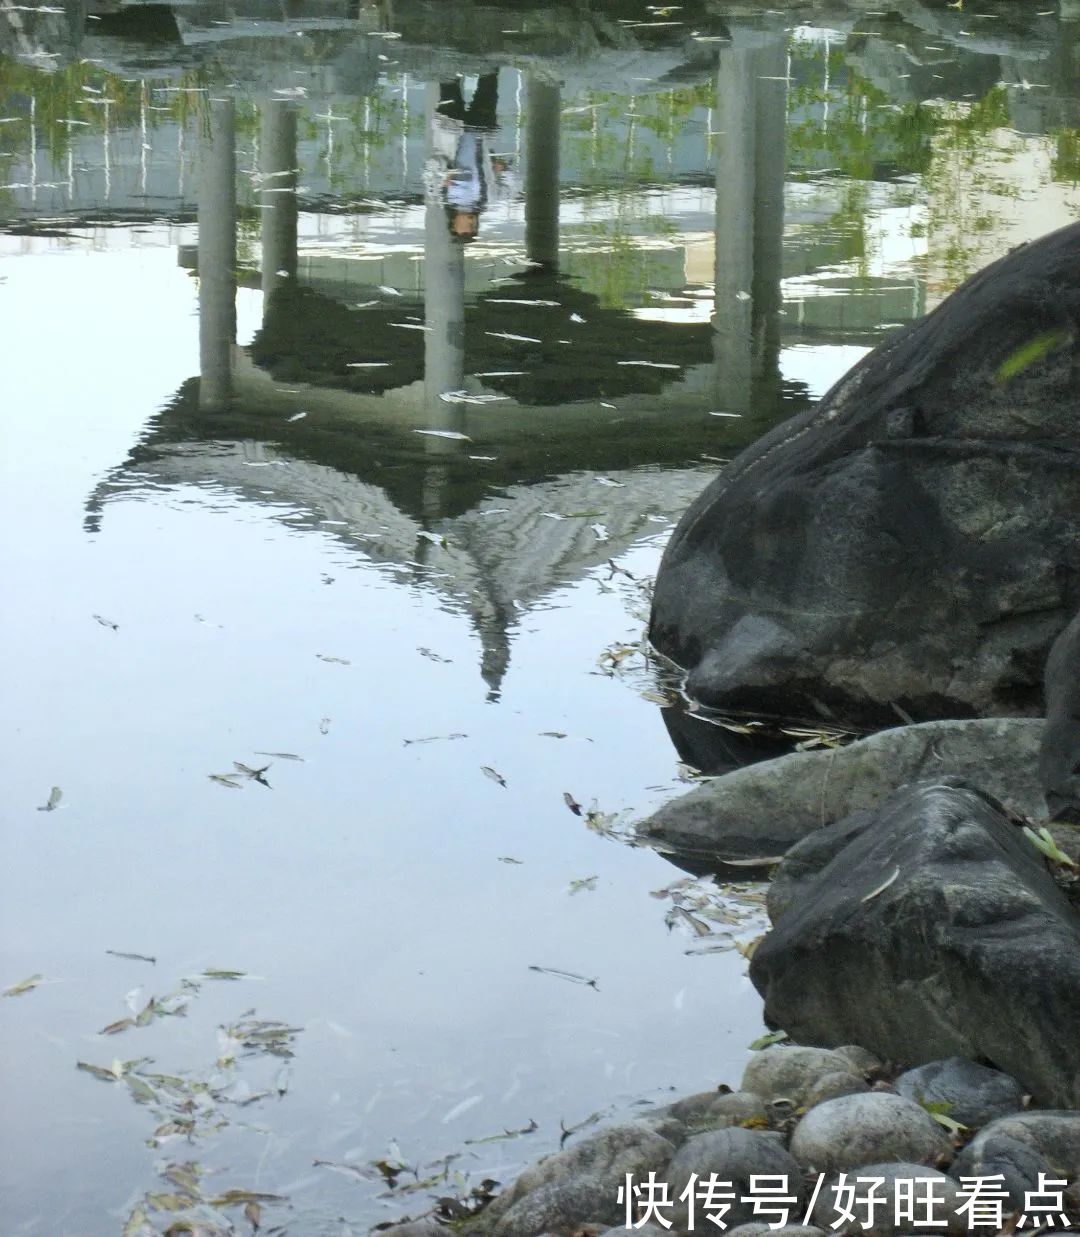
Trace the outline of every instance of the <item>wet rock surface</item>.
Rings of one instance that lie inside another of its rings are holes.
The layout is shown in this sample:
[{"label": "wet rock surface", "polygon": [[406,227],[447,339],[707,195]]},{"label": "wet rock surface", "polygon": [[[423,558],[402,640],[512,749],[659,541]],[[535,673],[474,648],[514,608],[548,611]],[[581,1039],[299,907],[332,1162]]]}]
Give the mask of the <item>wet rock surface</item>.
[{"label": "wet rock surface", "polygon": [[[1066,1219],[1080,1219],[1080,1112],[1030,1109],[995,1119],[973,1134],[951,1132],[921,1105],[896,1093],[880,1079],[872,1091],[780,1111],[778,1089],[805,1091],[834,1075],[823,1073],[839,1060],[876,1075],[885,1069],[866,1049],[848,1044],[835,1052],[796,1046],[773,1047],[752,1056],[741,1092],[714,1091],[688,1096],[654,1113],[652,1117],[692,1122],[740,1120],[735,1124],[657,1141],[640,1121],[613,1126],[530,1168],[483,1212],[464,1223],[463,1232],[528,1237],[549,1233],[611,1237],[633,1225],[647,1235],[713,1231],[717,1214],[731,1237],[763,1237],[771,1231],[790,1237],[814,1237],[831,1232],[926,1233],[994,1232],[1017,1223],[1039,1187],[1039,1173],[1059,1182]],[[923,1080],[957,1091],[1004,1094],[1002,1080],[972,1061],[954,1058],[930,1063]],[[996,1175],[1003,1175],[1002,1222],[996,1225],[973,1220],[971,1177]],[[425,1237],[424,1220],[392,1230],[394,1237]],[[635,1188],[628,1213],[618,1188],[628,1183]]]},{"label": "wet rock surface", "polygon": [[835,1044],[859,1041],[883,1058],[912,1065],[956,1055],[988,1060],[1017,1079],[1041,1104],[1080,1105],[1080,917],[1053,880],[1041,855],[989,799],[966,785],[947,782],[917,784],[897,792],[883,807],[825,828],[795,847],[779,866],[769,903],[774,926],[754,952],[749,974],[766,1001],[766,1019],[804,1043]]},{"label": "wet rock surface", "polygon": [[656,647],[688,671],[688,694],[713,708],[878,725],[892,724],[897,704],[917,721],[946,717],[1040,714],[1045,655],[1080,603],[1080,465],[1075,378],[1080,352],[1080,224],[1074,224],[1016,250],[977,274],[919,323],[893,336],[849,372],[815,408],[780,425],[741,454],[686,512],[667,548],[656,583],[650,633]]},{"label": "wet rock surface", "polygon": [[1056,641],[1048,658],[1045,679],[1047,721],[1039,763],[1039,771],[1051,819],[1080,824],[1080,615],[1077,615]]},{"label": "wet rock surface", "polygon": [[929,777],[965,776],[1018,812],[1033,817],[1045,814],[1042,785],[1036,772],[1045,724],[1039,719],[992,718],[963,721],[945,721],[889,729],[842,748],[793,753],[746,767],[707,781],[659,809],[638,827],[642,837],[701,867],[720,867],[725,861],[778,856],[818,828],[880,803],[903,784]]},{"label": "wet rock surface", "polygon": [[922,1104],[934,1104],[952,1119],[972,1128],[984,1126],[996,1118],[1022,1109],[1024,1096],[1023,1089],[1017,1081],[1008,1075],[960,1057],[954,1057],[943,1061],[933,1062],[905,1072],[896,1079],[895,1086],[898,1094]]}]

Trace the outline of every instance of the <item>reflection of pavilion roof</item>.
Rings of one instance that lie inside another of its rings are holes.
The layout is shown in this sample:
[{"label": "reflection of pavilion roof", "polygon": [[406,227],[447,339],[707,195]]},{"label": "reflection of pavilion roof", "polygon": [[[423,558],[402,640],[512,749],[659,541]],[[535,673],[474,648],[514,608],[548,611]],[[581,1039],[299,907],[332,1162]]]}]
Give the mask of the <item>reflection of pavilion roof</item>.
[{"label": "reflection of pavilion roof", "polygon": [[[587,398],[659,393],[686,368],[712,361],[714,336],[708,323],[674,326],[601,305],[597,298],[558,278],[526,277],[465,302],[465,373],[524,370],[524,376],[484,378],[484,387],[511,395],[519,405],[549,405]],[[382,392],[424,378],[424,334],[395,324],[423,322],[424,304],[402,298],[356,309],[298,284],[287,284],[273,293],[264,322],[251,347],[251,357],[278,381],[299,382],[360,392]],[[557,301],[557,307],[511,305],[514,299]],[[360,358],[385,364],[385,368],[349,368]],[[672,368],[629,365],[625,362],[650,358]],[[527,343],[503,338],[506,332],[521,334],[541,342]]]},{"label": "reflection of pavilion roof", "polygon": [[[682,510],[701,491],[710,474],[701,468],[625,470],[598,481],[595,474],[572,473],[530,485],[511,485],[456,515],[421,520],[398,509],[383,488],[333,467],[290,456],[269,444],[252,441],[186,442],[161,445],[113,471],[89,502],[88,526],[99,528],[107,502],[144,491],[182,485],[222,492],[286,519],[289,527],[323,532],[374,563],[386,565],[399,582],[430,587],[471,618],[482,644],[481,674],[495,695],[509,663],[511,637],[520,612],[534,607],[554,589],[581,578],[657,530],[656,516]],[[437,456],[427,466],[433,501],[443,480]]]}]

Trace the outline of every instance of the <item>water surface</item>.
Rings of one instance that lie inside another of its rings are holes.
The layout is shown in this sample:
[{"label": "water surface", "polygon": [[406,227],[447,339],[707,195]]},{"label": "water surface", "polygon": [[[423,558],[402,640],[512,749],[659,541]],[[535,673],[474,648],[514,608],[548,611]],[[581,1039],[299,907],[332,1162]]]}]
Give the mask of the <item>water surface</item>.
[{"label": "water surface", "polygon": [[[756,901],[715,894],[706,938],[658,892],[685,876],[658,855],[626,844],[630,823],[687,786],[662,716],[670,688],[641,645],[651,576],[674,521],[732,453],[815,398],[890,331],[930,310],[973,269],[1080,214],[1076,15],[1063,6],[841,5],[818,15],[692,5],[665,13],[641,4],[435,8],[421,3],[283,5],[9,6],[0,13],[0,327],[3,337],[5,869],[0,986],[44,978],[2,1005],[5,1233],[82,1236],[167,1229],[175,1205],[241,1188],[272,1193],[262,1219],[295,1234],[352,1233],[512,1174],[595,1112],[632,1113],[671,1094],[737,1081],[761,1016],[738,949],[761,929]],[[495,123],[478,127],[494,172],[470,244],[452,239],[436,115],[458,73],[465,99],[495,74]],[[303,1029],[242,1043],[222,1032],[247,1016]],[[75,1069],[146,1057],[134,1084]],[[115,1035],[98,1032],[176,991],[176,999]],[[269,766],[261,786],[233,765]]]}]

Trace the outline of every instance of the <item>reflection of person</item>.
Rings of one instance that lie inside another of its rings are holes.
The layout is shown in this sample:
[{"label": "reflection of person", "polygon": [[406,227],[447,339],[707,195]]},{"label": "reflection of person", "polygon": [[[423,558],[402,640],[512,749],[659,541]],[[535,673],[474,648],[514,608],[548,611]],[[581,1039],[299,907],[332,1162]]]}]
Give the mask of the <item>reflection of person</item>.
[{"label": "reflection of person", "polygon": [[446,212],[450,232],[456,240],[466,243],[476,238],[480,217],[508,170],[507,161],[489,153],[488,144],[497,127],[497,72],[481,75],[471,99],[466,105],[460,77],[440,83],[440,97],[432,124],[432,158],[429,162],[429,189],[440,197]]}]

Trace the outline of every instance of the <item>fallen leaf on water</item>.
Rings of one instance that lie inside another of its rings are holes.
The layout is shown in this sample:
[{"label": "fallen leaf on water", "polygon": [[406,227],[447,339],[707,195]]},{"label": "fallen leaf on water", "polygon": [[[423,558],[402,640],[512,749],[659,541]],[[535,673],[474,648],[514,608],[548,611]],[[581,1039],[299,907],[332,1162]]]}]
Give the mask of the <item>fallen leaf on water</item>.
[{"label": "fallen leaf on water", "polygon": [[324,735],[328,734],[331,722],[330,717],[325,717],[320,720],[319,727],[320,733]]},{"label": "fallen leaf on water", "polygon": [[655,703],[663,707],[669,707],[675,703],[675,698],[670,694],[649,689],[640,693],[641,698],[650,702]]},{"label": "fallen leaf on water", "polygon": [[480,1138],[464,1140],[464,1146],[481,1145],[513,1139],[535,1132],[539,1127],[536,1121],[530,1118],[528,1125],[518,1129],[505,1129],[499,1133]]},{"label": "fallen leaf on water", "polygon": [[226,1207],[255,1202],[277,1202],[284,1201],[283,1196],[265,1192],[261,1192],[244,1189],[231,1189],[211,1200],[211,1205],[215,1207]]},{"label": "fallen leaf on water", "polygon": [[254,754],[271,756],[279,759],[303,762],[303,757],[292,753],[286,752],[258,751]]},{"label": "fallen leaf on water", "polygon": [[114,631],[118,630],[118,624],[98,614],[93,614],[92,617],[101,625]]},{"label": "fallen leaf on water", "polygon": [[5,997],[14,997],[19,996],[34,989],[42,982],[44,978],[42,974],[35,974],[9,987],[3,991],[1,995]]},{"label": "fallen leaf on water", "polygon": [[246,973],[238,970],[219,968],[207,968],[201,973],[201,978],[209,979],[228,980],[237,980],[246,977]]},{"label": "fallen leaf on water", "polygon": [[43,805],[39,806],[37,810],[42,811],[52,811],[56,809],[62,798],[62,792],[61,788],[57,786],[52,786],[48,801]]},{"label": "fallen leaf on water", "polygon": [[239,783],[235,780],[236,774],[215,774],[207,775],[209,779],[220,785],[234,789],[242,789]]},{"label": "fallen leaf on water", "polygon": [[129,1016],[108,1025],[98,1033],[102,1035],[109,1035],[116,1034],[136,1024]]},{"label": "fallen leaf on water", "polygon": [[530,964],[528,969],[535,972],[551,975],[557,977],[592,988],[599,992],[598,979],[590,979],[581,975],[557,969]]},{"label": "fallen leaf on water", "polygon": [[482,766],[481,770],[487,777],[503,787],[507,786],[506,779],[494,769],[488,766]]},{"label": "fallen leaf on water", "polygon": [[156,1005],[155,998],[151,997],[147,1003],[138,1013],[135,1018],[134,1023],[136,1027],[144,1027],[150,1024],[153,1020],[156,1010]]},{"label": "fallen leaf on water", "polygon": [[787,1032],[781,1030],[758,1037],[748,1045],[748,1050],[757,1051],[782,1042],[789,1038]]},{"label": "fallen leaf on water", "polygon": [[764,935],[759,935],[750,941],[746,942],[735,941],[734,946],[737,951],[744,957],[748,959],[752,959],[757,948],[764,938]]},{"label": "fallen leaf on water", "polygon": [[414,433],[451,440],[464,441],[472,441],[468,435],[456,431],[452,431],[431,429],[415,429]]},{"label": "fallen leaf on water", "polygon": [[106,949],[105,953],[112,956],[128,960],[135,960],[145,962],[156,965],[156,958],[138,953],[126,952]]},{"label": "fallen leaf on water", "polygon": [[594,875],[587,878],[576,879],[571,881],[568,888],[568,893],[572,895],[582,891],[594,891],[597,885],[598,875]]},{"label": "fallen leaf on water", "polygon": [[157,1093],[151,1085],[137,1075],[129,1074],[125,1079],[134,1100],[138,1103],[155,1103],[159,1100]]},{"label": "fallen leaf on water", "polygon": [[376,1179],[366,1165],[356,1165],[322,1159],[315,1159],[312,1166],[325,1167],[344,1175],[368,1181]]},{"label": "fallen leaf on water", "polygon": [[403,746],[428,743],[443,740],[447,741],[468,738],[467,734],[459,732],[455,732],[445,735],[430,736],[403,740]]},{"label": "fallen leaf on water", "polygon": [[246,1203],[244,1209],[244,1214],[245,1218],[251,1225],[253,1230],[257,1231],[260,1226],[261,1220],[261,1205],[256,1201],[253,1200]]},{"label": "fallen leaf on water", "polygon": [[321,653],[316,653],[317,658],[331,664],[351,665],[350,660],[339,657],[328,655]]},{"label": "fallen leaf on water", "polygon": [[541,737],[550,737],[560,739],[567,737],[566,732],[550,731],[539,732]]},{"label": "fallen leaf on water", "polygon": [[499,862],[510,865],[520,865],[524,862],[519,859],[508,856],[501,856],[497,858]]},{"label": "fallen leaf on water", "polygon": [[81,1061],[77,1063],[76,1068],[82,1071],[90,1073],[94,1077],[102,1081],[111,1082],[117,1082],[122,1075],[113,1068],[102,1067],[94,1064]]},{"label": "fallen leaf on water", "polygon": [[581,804],[574,799],[570,792],[563,792],[563,798],[566,805],[576,816],[582,816],[583,812],[583,808]]}]

